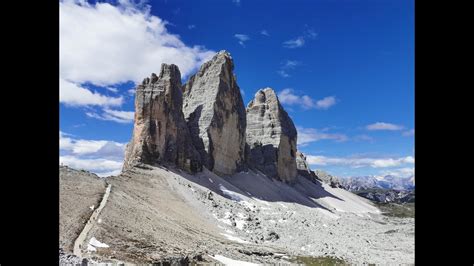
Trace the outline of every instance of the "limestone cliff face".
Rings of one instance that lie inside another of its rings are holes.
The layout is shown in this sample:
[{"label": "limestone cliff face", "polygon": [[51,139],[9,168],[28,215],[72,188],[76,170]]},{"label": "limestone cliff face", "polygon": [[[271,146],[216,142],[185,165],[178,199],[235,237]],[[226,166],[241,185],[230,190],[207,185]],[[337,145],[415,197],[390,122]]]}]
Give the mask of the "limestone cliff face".
[{"label": "limestone cliff face", "polygon": [[239,88],[233,73],[234,64],[229,52],[221,51],[214,56],[210,61],[203,64],[197,73],[190,77],[189,81],[183,86],[183,112],[192,136],[193,143],[200,154],[203,163],[207,168],[220,175],[230,175],[242,169],[245,162],[245,136],[246,122],[245,109]]},{"label": "limestone cliff face", "polygon": [[296,156],[297,131],[291,119],[281,105],[275,92],[270,88],[260,89],[255,95],[255,98],[248,104],[246,112],[247,114],[247,122],[246,141],[248,146],[247,155],[247,162],[250,167],[261,171],[269,176],[283,181],[290,182],[294,181],[297,175]]},{"label": "limestone cliff face", "polygon": [[167,162],[173,163],[180,168],[192,173],[203,170],[199,154],[193,146],[190,133],[187,127],[182,110],[182,105],[181,76],[178,67],[175,65],[162,64],[159,76],[153,73],[150,78],[145,78],[140,86],[139,84],[136,89],[135,106],[135,117],[133,134],[132,139],[127,146],[125,155],[124,170],[138,163],[154,164]]}]

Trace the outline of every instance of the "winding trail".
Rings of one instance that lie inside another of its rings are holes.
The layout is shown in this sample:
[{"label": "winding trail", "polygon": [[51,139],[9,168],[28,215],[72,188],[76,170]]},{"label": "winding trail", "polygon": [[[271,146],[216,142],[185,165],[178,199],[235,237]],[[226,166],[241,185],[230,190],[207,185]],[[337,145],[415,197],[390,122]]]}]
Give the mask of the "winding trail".
[{"label": "winding trail", "polygon": [[73,254],[80,258],[82,258],[82,253],[81,248],[83,247],[83,243],[88,233],[97,219],[101,211],[105,205],[106,203],[111,190],[111,184],[109,184],[98,208],[94,210],[94,211],[86,224],[83,229],[74,243]]}]

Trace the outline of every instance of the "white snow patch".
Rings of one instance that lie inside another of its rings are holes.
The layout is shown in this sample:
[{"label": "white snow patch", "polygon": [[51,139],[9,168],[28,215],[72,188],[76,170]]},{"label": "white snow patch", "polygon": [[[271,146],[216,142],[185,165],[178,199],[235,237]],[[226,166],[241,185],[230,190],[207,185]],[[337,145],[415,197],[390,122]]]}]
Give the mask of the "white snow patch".
[{"label": "white snow patch", "polygon": [[96,250],[96,248],[89,244],[88,243],[87,250],[88,251],[95,252]]},{"label": "white snow patch", "polygon": [[229,235],[224,233],[219,233],[224,236],[228,239],[232,241],[234,241],[240,243],[250,243],[248,242],[243,240],[237,237]]},{"label": "white snow patch", "polygon": [[239,202],[243,200],[238,193],[228,190],[226,187],[221,184],[219,184],[219,188],[223,193],[225,195],[231,198],[231,199]]},{"label": "white snow patch", "polygon": [[287,206],[282,203],[280,203],[278,204],[285,208],[289,208]]},{"label": "white snow patch", "polygon": [[257,264],[249,262],[243,261],[235,260],[225,257],[221,255],[216,255],[214,256],[209,256],[211,257],[216,260],[217,260],[227,266],[256,266],[261,264]]},{"label": "white snow patch", "polygon": [[214,181],[210,178],[207,179],[212,183],[214,183]]},{"label": "white snow patch", "polygon": [[213,214],[213,216],[214,216],[217,221],[218,219],[218,221],[228,225],[232,225],[231,221],[228,219],[227,218],[227,212],[226,214],[226,218],[222,218],[222,219],[217,217],[217,215]]},{"label": "white snow patch", "polygon": [[246,223],[244,220],[235,220],[236,224],[236,226],[239,230],[243,230],[243,228]]},{"label": "white snow patch", "polygon": [[98,220],[99,225],[101,222],[102,224],[102,219],[100,217]]},{"label": "white snow patch", "polygon": [[94,210],[94,205],[93,205],[89,207],[91,210]]},{"label": "white snow patch", "polygon": [[95,247],[107,248],[110,246],[104,243],[102,243],[99,241],[94,237],[92,237],[89,241],[89,245],[91,245]]}]

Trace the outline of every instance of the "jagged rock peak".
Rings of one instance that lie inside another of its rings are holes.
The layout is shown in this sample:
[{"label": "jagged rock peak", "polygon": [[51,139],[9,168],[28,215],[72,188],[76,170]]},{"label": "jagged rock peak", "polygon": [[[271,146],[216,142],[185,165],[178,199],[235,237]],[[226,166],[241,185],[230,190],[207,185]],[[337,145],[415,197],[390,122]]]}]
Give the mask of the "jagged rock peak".
[{"label": "jagged rock peak", "polygon": [[297,177],[296,154],[297,132],[291,119],[279,102],[277,95],[273,89],[268,88],[261,89],[255,94],[255,98],[249,103],[246,110],[247,116],[247,129],[246,133],[247,151],[247,162],[250,167],[261,171],[271,177],[287,182],[293,182]]},{"label": "jagged rock peak", "polygon": [[125,170],[139,163],[152,164],[171,163],[184,170],[194,173],[202,169],[200,157],[192,143],[190,133],[185,121],[182,108],[181,75],[178,67],[175,65],[162,64],[159,76],[153,73],[150,77],[143,80],[142,84],[138,85],[136,90],[135,105],[135,119],[132,139],[127,146],[125,155],[124,170]]},{"label": "jagged rock peak", "polygon": [[203,64],[195,75],[191,76],[187,83],[183,87],[183,111],[191,133],[194,144],[201,156],[203,164],[218,175],[229,175],[244,169],[245,155],[245,134],[246,122],[245,109],[239,87],[233,74],[234,64],[232,58],[228,52],[220,51],[209,61]]}]

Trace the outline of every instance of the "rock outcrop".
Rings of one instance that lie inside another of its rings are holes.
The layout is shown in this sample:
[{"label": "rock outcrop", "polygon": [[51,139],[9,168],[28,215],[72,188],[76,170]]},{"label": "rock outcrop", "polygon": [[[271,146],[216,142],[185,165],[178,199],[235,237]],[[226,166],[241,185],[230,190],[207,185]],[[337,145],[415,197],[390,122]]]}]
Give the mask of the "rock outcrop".
[{"label": "rock outcrop", "polygon": [[316,174],[310,169],[309,165],[306,160],[306,156],[302,153],[298,151],[296,153],[296,162],[298,175],[305,177],[310,180],[313,181],[318,178],[317,177]]},{"label": "rock outcrop", "polygon": [[169,162],[186,171],[192,173],[202,170],[201,158],[192,143],[191,136],[182,111],[182,105],[181,76],[178,67],[175,65],[162,64],[159,76],[153,73],[150,78],[145,78],[141,84],[137,86],[136,90],[135,105],[135,118],[133,134],[131,142],[127,145],[124,166],[124,170],[139,163],[152,164]]},{"label": "rock outcrop", "polygon": [[227,51],[220,51],[211,60],[202,65],[198,72],[190,78],[188,82],[183,86],[183,95],[184,101],[183,110],[194,145],[200,154],[203,164],[218,175],[230,175],[243,169],[245,161],[245,136],[246,122],[245,109],[239,88],[233,73],[234,64],[230,55]]},{"label": "rock outcrop", "polygon": [[313,172],[317,177],[320,180],[325,183],[329,184],[331,187],[336,188],[342,188],[342,186],[340,180],[336,177],[329,174],[321,170],[317,170]]},{"label": "rock outcrop", "polygon": [[297,131],[291,119],[281,105],[275,92],[270,88],[260,89],[255,95],[255,98],[247,105],[247,122],[246,141],[248,146],[247,153],[247,160],[248,164],[251,168],[260,170],[268,176],[287,182],[293,182],[297,176],[296,155]]}]

